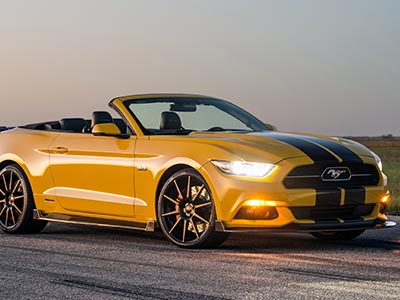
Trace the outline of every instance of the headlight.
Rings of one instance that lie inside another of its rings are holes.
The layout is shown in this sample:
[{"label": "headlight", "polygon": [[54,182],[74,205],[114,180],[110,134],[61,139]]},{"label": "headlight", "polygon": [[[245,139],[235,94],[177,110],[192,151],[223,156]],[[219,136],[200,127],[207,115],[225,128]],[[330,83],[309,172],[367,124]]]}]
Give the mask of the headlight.
[{"label": "headlight", "polygon": [[269,175],[274,170],[276,166],[272,164],[262,163],[249,162],[235,161],[228,161],[212,160],[211,162],[220,170],[225,173],[235,175],[241,176],[256,177],[265,177]]},{"label": "headlight", "polygon": [[372,153],[379,168],[382,173],[383,168],[381,158],[375,153],[371,151],[371,153]]}]

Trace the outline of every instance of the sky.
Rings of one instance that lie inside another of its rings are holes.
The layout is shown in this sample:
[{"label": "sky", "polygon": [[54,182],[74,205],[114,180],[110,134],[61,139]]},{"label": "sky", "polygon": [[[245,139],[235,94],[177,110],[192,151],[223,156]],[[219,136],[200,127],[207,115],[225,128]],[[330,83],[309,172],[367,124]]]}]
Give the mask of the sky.
[{"label": "sky", "polygon": [[276,0],[198,0],[139,1],[133,0],[70,0],[66,1],[52,0],[0,0],[0,125],[18,125],[67,117],[90,117],[92,111],[107,109],[108,101],[117,96],[137,94],[170,92],[204,94],[229,100],[283,131],[306,132],[343,136],[378,136],[386,134],[400,135],[400,1],[394,0],[336,0]]}]

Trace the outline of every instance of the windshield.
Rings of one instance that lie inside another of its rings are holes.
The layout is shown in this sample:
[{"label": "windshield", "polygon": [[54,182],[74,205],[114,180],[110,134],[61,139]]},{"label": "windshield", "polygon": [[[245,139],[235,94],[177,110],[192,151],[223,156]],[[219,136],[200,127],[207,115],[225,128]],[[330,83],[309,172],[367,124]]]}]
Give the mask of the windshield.
[{"label": "windshield", "polygon": [[214,99],[188,98],[179,97],[175,98],[167,97],[169,98],[132,100],[125,102],[126,106],[141,126],[145,134],[159,135],[164,134],[188,134],[193,131],[241,131],[245,132],[264,131],[269,130],[261,121],[238,107],[226,101]]}]

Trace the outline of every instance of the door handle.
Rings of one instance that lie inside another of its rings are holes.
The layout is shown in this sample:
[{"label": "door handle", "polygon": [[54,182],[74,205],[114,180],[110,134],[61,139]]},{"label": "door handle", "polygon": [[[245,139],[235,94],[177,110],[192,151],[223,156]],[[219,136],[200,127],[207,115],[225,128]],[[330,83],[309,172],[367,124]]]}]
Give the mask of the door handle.
[{"label": "door handle", "polygon": [[68,152],[68,148],[61,146],[57,146],[59,147],[56,147],[52,149],[53,151],[53,153],[58,154],[64,154]]}]

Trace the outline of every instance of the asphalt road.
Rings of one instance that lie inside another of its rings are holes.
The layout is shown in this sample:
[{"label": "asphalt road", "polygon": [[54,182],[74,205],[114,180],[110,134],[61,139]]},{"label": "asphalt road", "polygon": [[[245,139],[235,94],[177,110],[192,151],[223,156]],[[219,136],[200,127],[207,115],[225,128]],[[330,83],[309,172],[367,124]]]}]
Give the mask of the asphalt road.
[{"label": "asphalt road", "polygon": [[[12,236],[0,232],[0,299],[196,299],[364,299],[400,299],[400,225],[391,229],[368,231],[355,241],[330,243],[318,241],[307,234],[274,234],[254,235],[234,234],[220,249],[208,250],[183,250],[171,244],[158,233],[154,234],[132,231],[52,223],[41,234]],[[391,219],[400,223],[400,217]]]}]

